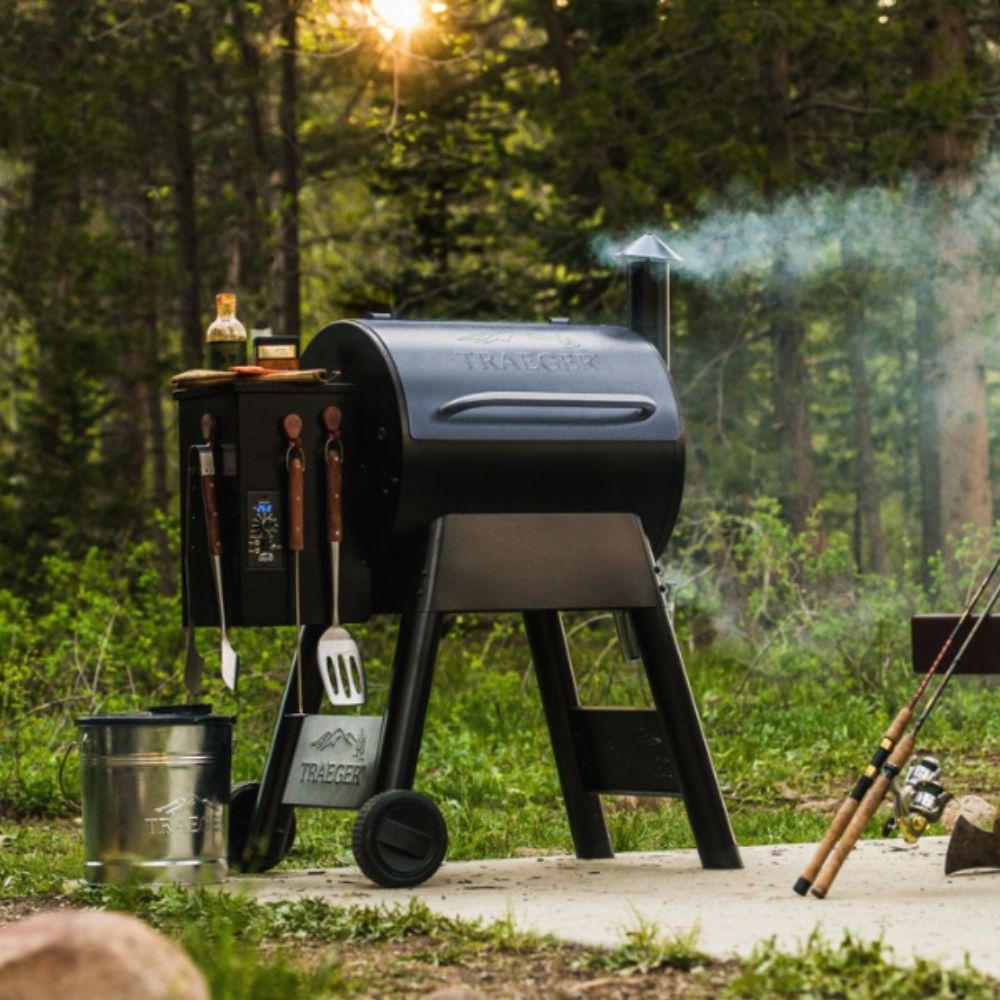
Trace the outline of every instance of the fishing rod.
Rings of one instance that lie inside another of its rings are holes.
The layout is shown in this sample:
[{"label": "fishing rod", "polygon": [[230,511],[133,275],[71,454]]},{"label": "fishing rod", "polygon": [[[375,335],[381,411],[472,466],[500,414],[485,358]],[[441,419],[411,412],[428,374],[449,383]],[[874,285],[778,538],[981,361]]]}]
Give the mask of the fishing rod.
[{"label": "fishing rod", "polygon": [[992,593],[983,612],[973,625],[910,731],[899,740],[881,771],[855,812],[842,836],[833,847],[812,888],[812,894],[821,899],[825,897],[831,885],[872,816],[876,813],[892,782],[905,765],[913,751],[917,737],[942,695],[944,690],[978,631],[989,618],[992,609],[1000,597],[1000,585]]},{"label": "fishing rod", "polygon": [[843,834],[912,718],[916,708],[959,633],[1000,566],[1000,555],[982,580],[908,702],[891,722],[867,765],[859,776],[853,789],[838,809],[825,836],[818,846],[812,858],[793,887],[796,893],[805,897],[834,846]]}]

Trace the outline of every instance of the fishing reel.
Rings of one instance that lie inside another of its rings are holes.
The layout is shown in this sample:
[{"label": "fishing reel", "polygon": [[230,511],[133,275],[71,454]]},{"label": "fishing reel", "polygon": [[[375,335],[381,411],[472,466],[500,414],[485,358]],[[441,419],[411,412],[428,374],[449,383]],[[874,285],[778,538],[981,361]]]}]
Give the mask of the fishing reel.
[{"label": "fishing reel", "polygon": [[894,815],[883,826],[882,835],[888,837],[898,829],[905,843],[914,844],[930,825],[940,819],[945,806],[953,796],[940,785],[941,768],[939,761],[930,755],[912,758],[901,786],[898,777],[894,779],[890,787],[894,804]]}]

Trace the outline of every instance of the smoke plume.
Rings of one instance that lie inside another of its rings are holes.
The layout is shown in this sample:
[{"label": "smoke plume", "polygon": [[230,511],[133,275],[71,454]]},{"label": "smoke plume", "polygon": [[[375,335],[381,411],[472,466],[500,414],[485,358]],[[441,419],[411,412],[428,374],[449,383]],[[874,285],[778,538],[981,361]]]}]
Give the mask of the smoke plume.
[{"label": "smoke plume", "polygon": [[[686,277],[710,283],[765,273],[780,256],[789,275],[804,279],[819,278],[843,267],[845,248],[859,267],[916,274],[944,266],[969,265],[968,254],[974,254],[977,267],[994,271],[1000,242],[1000,158],[984,162],[958,189],[911,177],[894,188],[868,187],[845,192],[827,189],[789,196],[769,205],[737,192],[704,206],[700,215],[687,226],[676,230],[652,229],[685,260],[674,267]],[[962,233],[964,259],[939,260],[940,235],[944,227]],[[613,253],[641,233],[633,233],[626,239],[597,238],[593,251],[605,266],[620,266]]]}]

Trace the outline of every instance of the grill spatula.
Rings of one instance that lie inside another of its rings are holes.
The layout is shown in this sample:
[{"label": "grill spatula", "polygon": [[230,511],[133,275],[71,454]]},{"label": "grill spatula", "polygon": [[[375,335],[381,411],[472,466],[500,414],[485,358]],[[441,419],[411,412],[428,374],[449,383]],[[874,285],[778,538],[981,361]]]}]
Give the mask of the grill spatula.
[{"label": "grill spatula", "polygon": [[342,484],[343,450],[340,431],[342,415],[338,406],[328,406],[323,410],[322,419],[328,435],[325,448],[326,468],[327,532],[330,551],[331,587],[331,625],[321,634],[317,648],[318,669],[329,701],[335,706],[342,707],[364,705],[367,696],[365,672],[360,651],[355,641],[340,624],[339,597],[340,569],[340,545],[342,538]]},{"label": "grill spatula", "polygon": [[196,446],[199,461],[207,538],[213,576],[221,634],[221,672],[223,680],[228,688],[235,691],[237,683],[239,666],[238,657],[228,638],[222,572],[222,545],[216,491],[216,478],[213,445],[214,447],[215,418],[207,413],[202,419],[202,428],[206,443]]}]

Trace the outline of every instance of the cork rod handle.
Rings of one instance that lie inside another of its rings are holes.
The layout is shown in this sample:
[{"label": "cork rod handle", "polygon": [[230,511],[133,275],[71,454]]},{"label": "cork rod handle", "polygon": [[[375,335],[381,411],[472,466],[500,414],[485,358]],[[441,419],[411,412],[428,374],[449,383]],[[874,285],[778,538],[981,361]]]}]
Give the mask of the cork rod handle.
[{"label": "cork rod handle", "polygon": [[912,754],[915,738],[911,731],[903,736],[890,756],[885,769],[875,780],[870,790],[860,804],[842,836],[832,850],[812,889],[813,896],[824,898],[851,851],[886,796],[892,779],[903,767]]},{"label": "cork rod handle", "polygon": [[882,766],[903,734],[913,715],[913,709],[909,705],[901,709],[886,731],[879,745],[849,796],[841,803],[824,837],[795,885],[795,891],[802,895],[806,893],[816,879],[824,863],[837,842],[846,830],[858,807],[870,790]]}]

